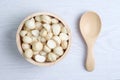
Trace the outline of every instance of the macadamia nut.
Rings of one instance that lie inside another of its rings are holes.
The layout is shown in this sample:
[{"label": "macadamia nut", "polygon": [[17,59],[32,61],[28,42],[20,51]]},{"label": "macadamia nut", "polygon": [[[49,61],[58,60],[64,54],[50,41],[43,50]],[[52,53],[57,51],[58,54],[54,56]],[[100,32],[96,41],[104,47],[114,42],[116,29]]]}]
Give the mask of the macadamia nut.
[{"label": "macadamia nut", "polygon": [[46,40],[43,36],[41,39],[41,43],[42,41],[43,43],[47,41]]},{"label": "macadamia nut", "polygon": [[41,50],[40,55],[45,56],[47,55],[47,53],[43,51],[42,52]]},{"label": "macadamia nut", "polygon": [[35,51],[41,51],[43,47],[43,44],[40,42],[34,42],[32,45],[32,49]]},{"label": "macadamia nut", "polygon": [[25,49],[24,56],[27,58],[31,58],[33,55],[33,51],[31,49],[27,49],[26,51]]},{"label": "macadamia nut", "polygon": [[48,56],[48,60],[51,61],[55,61],[57,59],[57,55],[56,55],[53,53],[49,53]]},{"label": "macadamia nut", "polygon": [[30,49],[30,45],[26,43],[24,43],[23,42],[22,47],[23,50]]},{"label": "macadamia nut", "polygon": [[45,62],[46,58],[45,57],[38,54],[39,55],[35,55],[34,57],[35,61],[40,62]]},{"label": "macadamia nut", "polygon": [[24,36],[23,38],[23,42],[26,43],[31,43],[32,41],[31,37],[27,36]]},{"label": "macadamia nut", "polygon": [[43,22],[47,23],[51,23],[51,17],[46,15],[42,15],[41,18]]},{"label": "macadamia nut", "polygon": [[60,33],[59,37],[60,37],[61,40],[68,40],[69,39],[68,35],[64,33]]},{"label": "macadamia nut", "polygon": [[47,33],[48,32],[44,29],[43,28],[40,32],[40,36],[45,37],[46,37]]},{"label": "macadamia nut", "polygon": [[20,36],[23,37],[27,34],[27,31],[26,30],[22,30],[21,32],[20,30]]},{"label": "macadamia nut", "polygon": [[43,24],[43,27],[49,32],[51,30],[51,26],[48,24]]},{"label": "macadamia nut", "polygon": [[52,24],[57,24],[59,21],[57,19],[53,18],[51,20]]},{"label": "macadamia nut", "polygon": [[34,50],[33,55],[35,55],[39,54],[39,51],[35,51]]},{"label": "macadamia nut", "polygon": [[66,28],[64,27],[62,27],[61,31],[62,33],[66,33],[67,34],[68,33]]},{"label": "macadamia nut", "polygon": [[64,50],[65,49],[69,46],[68,45],[67,41],[62,41],[61,46]]},{"label": "macadamia nut", "polygon": [[32,35],[31,31],[28,31],[27,34],[27,36],[31,37]]},{"label": "macadamia nut", "polygon": [[62,47],[57,47],[55,48],[54,48],[53,52],[59,56],[63,55],[63,51]]},{"label": "macadamia nut", "polygon": [[39,30],[32,30],[31,32],[33,36],[38,37],[39,35]]},{"label": "macadamia nut", "polygon": [[54,35],[58,35],[60,33],[61,29],[60,25],[58,24],[53,24],[52,26],[52,30]]},{"label": "macadamia nut", "polygon": [[33,36],[31,36],[32,42],[34,42],[38,41],[37,37]]},{"label": "macadamia nut", "polygon": [[56,47],[56,44],[54,40],[48,40],[47,45],[50,49],[52,49]]},{"label": "macadamia nut", "polygon": [[35,21],[32,17],[32,19],[28,20],[25,22],[25,26],[29,29],[34,29],[35,27]]},{"label": "macadamia nut", "polygon": [[53,37],[53,33],[52,32],[48,32],[48,33],[45,38],[47,39],[45,40],[48,40],[52,38]]},{"label": "macadamia nut", "polygon": [[39,22],[41,22],[41,17],[39,16],[35,16],[35,20]]},{"label": "macadamia nut", "polygon": [[61,40],[58,36],[54,36],[53,39],[59,46],[61,42]]},{"label": "macadamia nut", "polygon": [[52,50],[48,47],[47,46],[46,44],[43,49],[46,53],[52,52],[50,51]]},{"label": "macadamia nut", "polygon": [[41,30],[42,28],[42,24],[40,22],[36,22],[35,25],[36,25],[36,29]]}]

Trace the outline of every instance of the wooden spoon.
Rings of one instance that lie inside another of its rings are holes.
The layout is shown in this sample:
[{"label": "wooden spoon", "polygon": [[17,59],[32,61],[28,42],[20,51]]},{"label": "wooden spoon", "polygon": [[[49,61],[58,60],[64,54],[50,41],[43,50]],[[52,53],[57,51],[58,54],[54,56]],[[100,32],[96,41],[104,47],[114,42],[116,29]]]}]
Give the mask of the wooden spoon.
[{"label": "wooden spoon", "polygon": [[99,33],[101,29],[101,21],[99,16],[94,12],[90,12],[92,11],[88,12],[87,12],[84,14],[83,15],[81,18],[80,22],[79,26],[80,24],[80,29],[83,37],[86,43],[88,51],[87,52],[86,64],[84,65],[86,65],[86,69],[89,71],[93,71],[95,66],[95,63],[93,53],[93,47]]}]

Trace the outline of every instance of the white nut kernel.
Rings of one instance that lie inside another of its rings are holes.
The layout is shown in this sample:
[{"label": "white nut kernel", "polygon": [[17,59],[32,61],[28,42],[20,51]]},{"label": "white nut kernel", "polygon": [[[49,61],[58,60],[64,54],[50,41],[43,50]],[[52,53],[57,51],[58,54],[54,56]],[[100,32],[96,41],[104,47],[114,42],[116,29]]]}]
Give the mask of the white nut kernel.
[{"label": "white nut kernel", "polygon": [[26,43],[31,43],[32,41],[31,37],[27,36],[24,36],[23,38],[23,42]]},{"label": "white nut kernel", "polygon": [[35,25],[36,25],[36,29],[41,30],[42,28],[41,24],[42,25],[40,22],[36,22]]},{"label": "white nut kernel", "polygon": [[38,41],[37,38],[38,37],[31,36],[32,42],[34,42]]},{"label": "white nut kernel", "polygon": [[47,23],[51,23],[51,17],[46,15],[42,15],[41,18],[43,22]]},{"label": "white nut kernel", "polygon": [[61,23],[58,24],[62,27],[63,27],[65,26]]},{"label": "white nut kernel", "polygon": [[43,37],[39,36],[37,37],[38,41],[41,41],[41,38]]},{"label": "white nut kernel", "polygon": [[43,50],[47,53],[51,52],[51,50],[46,44],[43,48]]},{"label": "white nut kernel", "polygon": [[45,37],[47,35],[47,31],[44,29],[43,28],[40,32],[40,36]]},{"label": "white nut kernel", "polygon": [[46,43],[46,40],[43,36],[40,41],[44,43],[45,41]]},{"label": "white nut kernel", "polygon": [[47,53],[43,51],[42,52],[41,50],[40,55],[45,56],[47,55]]},{"label": "white nut kernel", "polygon": [[32,17],[31,19],[26,21],[25,24],[25,26],[29,29],[34,29],[35,27],[35,21]]},{"label": "white nut kernel", "polygon": [[59,21],[57,19],[53,18],[52,17],[51,21],[53,24],[57,24]]},{"label": "white nut kernel", "polygon": [[51,49],[45,45],[43,49],[46,53],[52,52],[51,51]]},{"label": "white nut kernel", "polygon": [[23,29],[23,30],[30,31],[30,29],[24,26]]},{"label": "white nut kernel", "polygon": [[68,35],[64,33],[60,33],[59,37],[60,37],[61,40],[68,40],[69,38],[69,36]]},{"label": "white nut kernel", "polygon": [[58,36],[55,36],[52,38],[59,46],[61,42],[61,40]]},{"label": "white nut kernel", "polygon": [[32,30],[31,32],[33,36],[38,37],[39,35],[39,30]]},{"label": "white nut kernel", "polygon": [[30,45],[26,43],[22,43],[22,49],[25,50],[30,48]]},{"label": "white nut kernel", "polygon": [[56,47],[56,44],[54,40],[48,40],[47,45],[50,49],[52,49]]},{"label": "white nut kernel", "polygon": [[33,51],[31,49],[27,49],[26,51],[25,49],[24,56],[27,58],[31,58],[33,55]]},{"label": "white nut kernel", "polygon": [[62,27],[61,32],[64,33],[68,33],[66,28],[64,27]]},{"label": "white nut kernel", "polygon": [[49,53],[48,56],[48,60],[51,61],[56,61],[57,57],[58,56],[53,53]]},{"label": "white nut kernel", "polygon": [[53,24],[52,26],[52,30],[54,35],[58,35],[60,33],[61,29],[60,25],[58,24]]},{"label": "white nut kernel", "polygon": [[48,40],[52,38],[53,34],[52,32],[48,32],[48,33],[45,38],[47,39],[45,40]]},{"label": "white nut kernel", "polygon": [[35,20],[39,22],[41,22],[41,17],[39,16],[35,16]]},{"label": "white nut kernel", "polygon": [[26,30],[22,30],[21,32],[20,30],[20,36],[23,37],[27,34],[27,31]]},{"label": "white nut kernel", "polygon": [[59,56],[63,55],[63,51],[62,47],[57,47],[53,49],[53,52]]},{"label": "white nut kernel", "polygon": [[46,58],[43,56],[37,54],[37,55],[34,56],[35,61],[40,62],[45,62]]},{"label": "white nut kernel", "polygon": [[40,42],[34,42],[32,45],[32,49],[35,51],[41,51],[43,47],[43,44]]},{"label": "white nut kernel", "polygon": [[27,34],[27,36],[31,37],[32,35],[31,31],[30,30]]},{"label": "white nut kernel", "polygon": [[43,26],[47,31],[48,33],[50,31],[51,27],[49,24],[43,24]]},{"label": "white nut kernel", "polygon": [[62,41],[61,46],[64,50],[65,49],[69,46],[68,45],[67,41]]},{"label": "white nut kernel", "polygon": [[35,55],[39,54],[39,51],[36,51],[32,53]]}]

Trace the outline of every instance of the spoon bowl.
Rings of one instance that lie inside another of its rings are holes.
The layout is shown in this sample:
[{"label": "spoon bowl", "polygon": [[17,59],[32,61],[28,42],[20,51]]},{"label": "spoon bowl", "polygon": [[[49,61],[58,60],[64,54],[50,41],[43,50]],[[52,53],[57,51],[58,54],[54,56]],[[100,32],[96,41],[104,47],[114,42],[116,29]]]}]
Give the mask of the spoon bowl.
[{"label": "spoon bowl", "polygon": [[84,14],[83,15],[81,18],[80,22],[79,26],[80,24],[80,30],[83,37],[86,43],[88,49],[86,63],[86,69],[89,71],[93,71],[94,69],[95,63],[93,55],[93,50],[92,52],[94,44],[97,38],[99,33],[100,33],[101,27],[101,22],[100,17],[94,12],[90,11],[88,12],[87,12]]}]

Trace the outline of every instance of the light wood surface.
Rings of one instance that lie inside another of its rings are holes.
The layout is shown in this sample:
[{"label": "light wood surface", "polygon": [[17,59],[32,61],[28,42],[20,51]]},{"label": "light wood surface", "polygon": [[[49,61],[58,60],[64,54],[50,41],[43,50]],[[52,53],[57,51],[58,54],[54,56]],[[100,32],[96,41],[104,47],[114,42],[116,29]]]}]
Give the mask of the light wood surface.
[{"label": "light wood surface", "polygon": [[[53,1],[47,0],[1,0],[0,3],[0,80],[119,80],[120,78],[120,43],[120,37],[119,39],[120,33],[120,0],[51,0]],[[38,67],[26,61],[20,54],[17,48],[16,43],[16,32],[19,25],[24,18],[29,15],[37,12],[47,12],[54,13],[61,17],[67,23],[71,30],[72,34],[72,43],[70,49],[70,50],[63,60],[52,66],[46,67]],[[102,21],[102,28],[97,40],[94,46],[94,56],[96,63],[95,68],[93,72],[90,72],[86,71],[84,66],[86,57],[87,50],[87,46],[86,46],[82,37],[80,33],[79,26],[79,19],[85,11],[94,11],[98,13]]]},{"label": "light wood surface", "polygon": [[87,45],[87,53],[86,62],[85,66],[86,64],[86,69],[89,71],[93,71],[95,67],[95,62],[93,54],[93,47],[97,38],[99,33],[100,33],[101,27],[101,22],[100,18],[97,13],[91,11],[87,11],[89,12],[84,13],[81,18],[80,21],[79,25],[80,29],[80,30],[85,41]]}]

